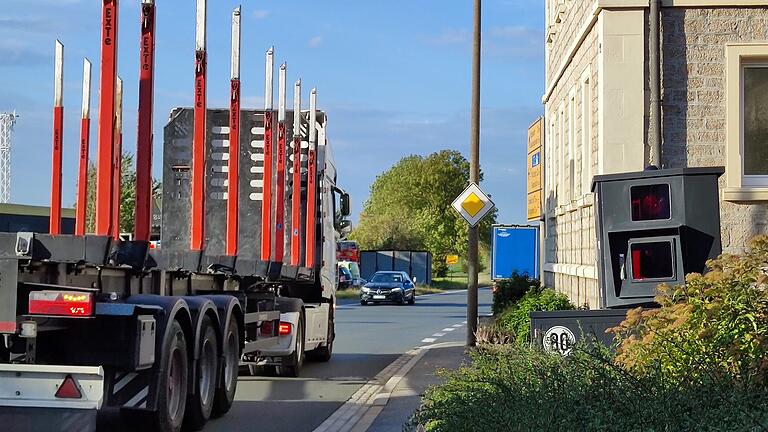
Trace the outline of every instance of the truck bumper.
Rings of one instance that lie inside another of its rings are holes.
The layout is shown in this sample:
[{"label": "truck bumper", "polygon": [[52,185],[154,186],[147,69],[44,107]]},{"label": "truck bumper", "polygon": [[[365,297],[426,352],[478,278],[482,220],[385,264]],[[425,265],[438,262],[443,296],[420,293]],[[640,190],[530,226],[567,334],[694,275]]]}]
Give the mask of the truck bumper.
[{"label": "truck bumper", "polygon": [[[1,364],[0,369],[0,424],[13,425],[14,430],[37,431],[94,431],[96,426],[96,415],[103,402],[105,381],[103,368],[98,367],[12,364]],[[82,397],[75,399],[63,399],[55,396],[59,387],[69,375],[73,378]]]}]

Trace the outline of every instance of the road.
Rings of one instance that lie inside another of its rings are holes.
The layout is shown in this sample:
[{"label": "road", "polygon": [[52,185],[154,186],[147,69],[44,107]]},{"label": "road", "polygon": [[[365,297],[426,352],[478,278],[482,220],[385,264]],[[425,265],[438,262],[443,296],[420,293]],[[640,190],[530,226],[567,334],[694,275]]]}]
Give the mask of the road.
[{"label": "road", "polygon": [[[277,431],[306,432],[312,431],[347,401],[359,388],[402,354],[415,347],[443,342],[464,341],[466,333],[466,291],[461,291],[418,297],[414,306],[386,305],[361,306],[357,301],[341,301],[336,314],[336,338],[333,357],[329,363],[305,363],[300,378],[256,377],[241,374],[234,406],[226,416],[210,421],[203,431],[210,432],[258,431],[263,432]],[[490,314],[492,299],[490,290],[482,289],[479,296],[480,314]],[[114,432],[124,431],[116,417],[101,422],[99,429]]]},{"label": "road", "polygon": [[[361,306],[357,302],[338,305],[336,314],[337,336],[332,360],[328,363],[306,363],[301,378],[248,377],[242,376],[238,387],[237,400],[231,412],[223,418],[211,421],[204,431],[254,431],[252,419],[260,413],[274,413],[273,417],[260,428],[259,432],[276,431],[312,431],[345,402],[353,393],[403,353],[415,347],[436,342],[464,341],[466,328],[466,291],[419,297],[414,306],[380,305]],[[481,290],[479,298],[481,315],[490,313],[491,301],[491,290]],[[447,328],[456,328],[452,331],[441,331]]]}]

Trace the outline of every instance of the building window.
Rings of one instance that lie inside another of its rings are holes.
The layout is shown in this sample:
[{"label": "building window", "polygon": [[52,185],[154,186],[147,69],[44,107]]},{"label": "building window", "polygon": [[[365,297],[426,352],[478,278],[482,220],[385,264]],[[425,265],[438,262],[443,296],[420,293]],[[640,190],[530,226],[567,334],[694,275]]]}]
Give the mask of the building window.
[{"label": "building window", "polygon": [[723,192],[724,199],[731,201],[768,201],[768,43],[733,43],[726,46],[726,187]]},{"label": "building window", "polygon": [[743,176],[757,176],[757,183],[765,183],[768,175],[768,65],[743,65],[743,116],[742,120],[743,128]]},{"label": "building window", "polygon": [[564,175],[565,171],[564,167],[565,161],[565,110],[564,105],[561,103],[559,111],[558,124],[558,136],[557,145],[558,149],[557,166],[557,175],[555,181],[556,188],[555,192],[557,196],[558,205],[562,205],[565,201],[564,192]]},{"label": "building window", "polygon": [[581,180],[582,186],[582,194],[587,194],[591,192],[592,170],[591,120],[591,94],[589,73],[587,71],[582,81],[581,93],[582,109],[582,126],[581,130],[582,134],[582,147],[581,170],[582,176]]},{"label": "building window", "polygon": [[575,142],[575,93],[571,93],[568,105],[568,130],[567,135],[568,145],[567,149],[568,184],[568,195],[571,200],[575,199],[576,194],[575,157]]}]

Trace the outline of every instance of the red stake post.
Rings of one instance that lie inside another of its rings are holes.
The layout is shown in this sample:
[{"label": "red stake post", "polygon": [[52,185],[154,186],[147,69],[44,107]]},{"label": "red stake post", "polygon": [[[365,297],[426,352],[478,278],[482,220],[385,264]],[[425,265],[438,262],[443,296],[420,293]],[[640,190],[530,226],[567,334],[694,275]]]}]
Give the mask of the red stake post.
[{"label": "red stake post", "polygon": [[115,133],[114,121],[115,117],[115,100],[118,33],[118,0],[103,0],[101,39],[101,57],[99,103],[99,120],[97,159],[96,212],[95,218],[96,234],[103,236],[110,235],[112,231],[111,225],[113,221],[113,172]]},{"label": "red stake post", "polygon": [[316,104],[317,92],[315,88],[310,93],[309,131],[308,167],[307,182],[307,199],[306,222],[306,240],[305,247],[306,255],[305,266],[311,268],[315,266],[315,259],[316,247],[315,243],[316,235],[316,194],[317,158]]},{"label": "red stake post", "polygon": [[238,246],[238,220],[239,198],[239,182],[240,114],[241,110],[240,55],[241,34],[240,30],[241,14],[240,6],[233,11],[232,18],[232,59],[230,92],[229,141],[228,184],[227,207],[226,253],[230,256],[237,256]]},{"label": "red stake post", "polygon": [[278,117],[277,165],[276,170],[276,189],[275,199],[276,203],[275,220],[275,261],[283,261],[285,241],[285,231],[284,227],[285,219],[285,195],[286,185],[285,180],[286,144],[286,78],[287,66],[284,62],[280,68],[279,76]]},{"label": "red stake post", "polygon": [[191,249],[197,251],[203,250],[204,238],[205,161],[206,139],[207,130],[206,126],[207,104],[207,82],[206,26],[207,0],[197,0],[197,27],[196,50],[195,83],[194,112],[194,125],[192,159],[192,177],[191,184],[192,188],[191,205]]},{"label": "red stake post", "polygon": [[271,47],[266,54],[265,104],[264,121],[264,162],[262,196],[262,206],[261,253],[261,261],[270,261],[271,257],[272,229],[272,220],[271,216],[272,204],[272,195],[273,133],[273,50]]},{"label": "red stake post", "polygon": [[88,59],[84,59],[82,110],[80,136],[79,168],[78,172],[76,212],[75,235],[85,235],[86,227],[86,213],[88,202],[87,194],[88,178],[87,174],[88,168],[90,133],[90,102],[92,66]]},{"label": "red stake post", "polygon": [[149,241],[151,232],[152,175],[151,171],[152,165],[153,137],[152,129],[153,115],[154,91],[155,41],[156,19],[156,11],[155,0],[142,0],[141,28],[140,67],[139,85],[137,146],[136,155],[136,192],[134,240]]},{"label": "red stake post", "polygon": [[114,160],[113,165],[112,206],[112,221],[110,225],[110,235],[117,241],[120,236],[120,211],[121,181],[122,143],[123,100],[123,81],[118,77],[117,81],[116,102],[115,129],[115,140],[113,152]]},{"label": "red stake post", "polygon": [[293,162],[293,178],[292,197],[291,226],[292,230],[291,241],[291,265],[298,266],[301,264],[301,186],[301,143],[302,139],[301,128],[301,80],[298,80],[295,85],[294,100]]},{"label": "red stake post", "polygon": [[63,120],[64,122],[63,95],[63,63],[64,47],[62,43],[57,40],[55,50],[55,72],[53,124],[52,179],[49,230],[50,234],[57,235],[61,233],[62,172]]}]

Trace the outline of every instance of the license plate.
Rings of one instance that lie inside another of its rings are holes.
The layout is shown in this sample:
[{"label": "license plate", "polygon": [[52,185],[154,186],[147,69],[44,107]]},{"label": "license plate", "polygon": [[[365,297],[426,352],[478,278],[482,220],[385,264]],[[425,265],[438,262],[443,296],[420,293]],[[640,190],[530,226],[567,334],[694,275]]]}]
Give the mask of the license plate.
[{"label": "license plate", "polygon": [[386,299],[386,296],[382,295],[374,295],[373,298],[375,300],[382,300]]}]

